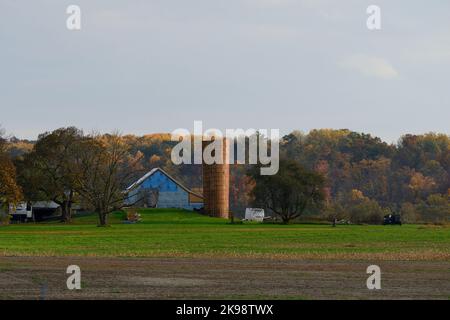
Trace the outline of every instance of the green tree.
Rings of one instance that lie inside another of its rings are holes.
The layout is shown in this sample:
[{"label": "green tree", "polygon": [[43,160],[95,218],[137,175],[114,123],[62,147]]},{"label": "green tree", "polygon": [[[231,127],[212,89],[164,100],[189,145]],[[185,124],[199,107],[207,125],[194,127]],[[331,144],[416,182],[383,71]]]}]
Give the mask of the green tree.
[{"label": "green tree", "polygon": [[299,217],[308,209],[321,205],[325,197],[324,190],[325,180],[323,176],[315,172],[307,170],[295,161],[281,158],[279,171],[276,175],[266,176],[260,175],[260,170],[256,166],[250,169],[249,175],[252,177],[256,184],[252,191],[252,195],[255,201],[255,204],[271,211],[280,217],[284,223],[289,223],[290,221]]},{"label": "green tree", "polygon": [[50,133],[45,133],[39,136],[38,140],[31,152],[25,155],[23,160],[19,162],[20,182],[25,191],[26,197],[30,200],[38,200],[53,201],[61,206],[62,217],[62,221],[67,222],[71,222],[71,212],[72,206],[75,201],[75,178],[71,169],[75,163],[74,152],[74,146],[82,139],[83,135],[82,131],[73,127],[58,129]]}]

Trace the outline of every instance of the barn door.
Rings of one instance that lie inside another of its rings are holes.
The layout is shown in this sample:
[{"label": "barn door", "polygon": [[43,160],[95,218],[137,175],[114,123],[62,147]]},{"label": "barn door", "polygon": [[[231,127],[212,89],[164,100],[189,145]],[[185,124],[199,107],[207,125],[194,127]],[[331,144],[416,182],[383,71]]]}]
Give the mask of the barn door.
[{"label": "barn door", "polygon": [[158,203],[159,197],[159,190],[157,189],[150,189],[147,197],[148,201],[147,200],[148,207],[152,208],[156,208]]}]

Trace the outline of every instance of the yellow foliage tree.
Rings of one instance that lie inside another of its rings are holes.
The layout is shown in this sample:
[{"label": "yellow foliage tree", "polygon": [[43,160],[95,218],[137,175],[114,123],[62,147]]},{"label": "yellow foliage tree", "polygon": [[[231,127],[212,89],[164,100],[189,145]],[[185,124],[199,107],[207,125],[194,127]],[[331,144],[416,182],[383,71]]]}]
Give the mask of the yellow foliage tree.
[{"label": "yellow foliage tree", "polygon": [[14,205],[21,200],[22,195],[20,187],[16,184],[16,170],[14,165],[6,152],[6,144],[4,140],[0,138],[0,204],[4,210],[8,208],[10,204]]}]

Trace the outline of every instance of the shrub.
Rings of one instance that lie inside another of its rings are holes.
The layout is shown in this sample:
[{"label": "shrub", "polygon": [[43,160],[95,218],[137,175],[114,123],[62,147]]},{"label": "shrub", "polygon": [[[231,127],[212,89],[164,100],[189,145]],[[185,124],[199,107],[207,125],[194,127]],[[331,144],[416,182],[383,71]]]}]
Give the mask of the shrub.
[{"label": "shrub", "polygon": [[361,223],[382,224],[384,215],[388,214],[389,212],[380,207],[380,205],[374,200],[366,199],[360,203],[351,206],[347,208],[350,217],[350,221],[354,223]]},{"label": "shrub", "polygon": [[433,194],[428,197],[426,202],[422,202],[417,205],[417,210],[420,214],[422,220],[426,222],[431,222],[446,223],[450,221],[450,202],[448,196],[439,194]]},{"label": "shrub", "polygon": [[420,220],[420,216],[416,209],[415,205],[411,203],[407,202],[403,204],[400,211],[401,217],[403,223],[415,223],[419,221]]},{"label": "shrub", "polygon": [[332,221],[336,218],[338,220],[348,220],[349,218],[348,212],[338,203],[331,203],[333,204],[329,204],[325,207],[321,216],[321,218],[327,221]]},{"label": "shrub", "polygon": [[349,192],[345,193],[339,195],[341,207],[344,209],[352,223],[359,223],[382,224],[384,215],[385,215],[390,213],[389,209],[384,209],[380,206],[376,200],[371,199],[367,197],[359,190],[354,189]]}]

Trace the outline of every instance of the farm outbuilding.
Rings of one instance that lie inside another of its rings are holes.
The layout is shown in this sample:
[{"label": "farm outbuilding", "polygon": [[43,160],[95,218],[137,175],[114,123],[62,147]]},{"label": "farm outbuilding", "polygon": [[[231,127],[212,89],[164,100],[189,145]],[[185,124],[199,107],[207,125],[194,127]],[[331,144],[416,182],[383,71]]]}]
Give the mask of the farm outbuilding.
[{"label": "farm outbuilding", "polygon": [[185,209],[189,210],[200,209],[203,207],[203,196],[189,189],[162,169],[160,168],[154,168],[127,188],[128,196],[126,201],[126,205],[137,207],[175,208]]},{"label": "farm outbuilding", "polygon": [[37,201],[29,202],[23,201],[18,203],[14,206],[10,205],[8,210],[1,209],[2,206],[0,202],[0,214],[7,214],[11,215],[12,221],[20,221],[24,222],[31,221],[42,221],[54,218],[60,216],[61,214],[60,206],[56,203],[52,201]]}]

